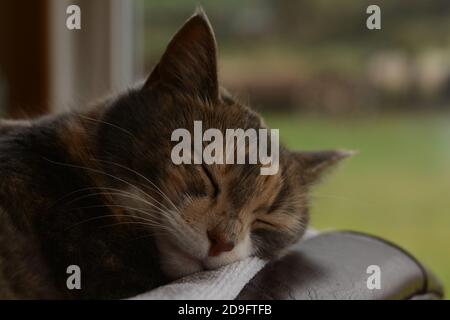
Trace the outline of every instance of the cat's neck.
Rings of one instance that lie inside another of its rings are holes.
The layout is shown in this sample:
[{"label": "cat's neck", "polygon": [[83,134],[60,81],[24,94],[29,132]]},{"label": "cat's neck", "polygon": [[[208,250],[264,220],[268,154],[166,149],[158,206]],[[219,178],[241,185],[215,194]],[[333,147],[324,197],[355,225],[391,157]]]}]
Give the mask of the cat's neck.
[{"label": "cat's neck", "polygon": [[31,121],[27,120],[12,120],[0,119],[0,136],[3,135],[10,133],[11,131],[18,130],[18,129],[31,126]]},{"label": "cat's neck", "polygon": [[[0,182],[0,204],[4,207],[13,210],[18,223],[25,225],[36,216],[43,216],[47,209],[48,204],[53,203],[55,199],[75,190],[83,188],[102,188],[104,183],[97,167],[97,133],[98,121],[101,117],[102,108],[96,108],[81,115],[69,113],[48,116],[32,121],[10,121],[2,120],[0,124],[0,172],[2,178]],[[14,194],[16,197],[5,197],[9,194]]]}]

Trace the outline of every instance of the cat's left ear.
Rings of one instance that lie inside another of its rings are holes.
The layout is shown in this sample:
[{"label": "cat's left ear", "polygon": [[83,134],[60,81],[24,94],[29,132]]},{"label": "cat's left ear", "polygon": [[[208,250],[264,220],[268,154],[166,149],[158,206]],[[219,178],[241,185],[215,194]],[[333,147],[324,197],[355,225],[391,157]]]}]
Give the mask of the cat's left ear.
[{"label": "cat's left ear", "polygon": [[219,97],[219,91],[217,69],[217,54],[215,37],[212,28],[206,15],[200,7],[195,14],[191,17],[173,37],[161,59],[145,83],[144,87],[149,87],[158,82],[162,82],[186,93],[195,95],[211,101],[216,101]]},{"label": "cat's left ear", "polygon": [[302,178],[302,182],[306,185],[311,185],[317,182],[323,174],[342,160],[351,156],[355,154],[355,151],[343,150],[328,150],[324,151],[300,152],[294,152],[293,156],[295,160],[299,164],[300,172]]}]

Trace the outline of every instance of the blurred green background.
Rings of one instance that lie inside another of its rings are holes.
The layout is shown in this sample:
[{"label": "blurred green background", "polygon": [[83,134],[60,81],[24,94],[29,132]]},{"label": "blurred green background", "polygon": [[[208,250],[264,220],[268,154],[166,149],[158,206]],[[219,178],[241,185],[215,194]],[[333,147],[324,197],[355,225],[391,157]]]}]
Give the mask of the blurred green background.
[{"label": "blurred green background", "polygon": [[270,126],[280,129],[281,137],[288,146],[300,149],[309,149],[343,147],[358,150],[359,153],[345,163],[313,191],[312,226],[321,229],[339,229],[363,231],[386,238],[398,244],[413,254],[436,273],[446,286],[448,296],[450,285],[450,258],[449,254],[450,234],[450,199],[449,195],[450,185],[450,118],[438,116],[421,116],[400,114],[379,116],[361,119],[307,117],[301,116],[271,115],[266,119]]},{"label": "blurred green background", "polygon": [[[348,160],[314,191],[312,226],[321,229],[348,229],[366,232],[386,238],[404,247],[433,270],[443,281],[449,297],[450,282],[450,0],[351,1],[301,0],[297,1],[253,0],[245,1],[223,0],[202,3],[214,27],[219,45],[220,77],[225,86],[244,101],[263,113],[271,128],[279,128],[282,141],[288,146],[298,149],[342,148],[358,150],[359,154]],[[199,1],[142,1],[141,9],[144,14],[145,42],[143,53],[147,71],[156,63],[171,36],[192,13]],[[382,30],[373,31],[366,29],[366,9],[372,3],[381,7]]]}]

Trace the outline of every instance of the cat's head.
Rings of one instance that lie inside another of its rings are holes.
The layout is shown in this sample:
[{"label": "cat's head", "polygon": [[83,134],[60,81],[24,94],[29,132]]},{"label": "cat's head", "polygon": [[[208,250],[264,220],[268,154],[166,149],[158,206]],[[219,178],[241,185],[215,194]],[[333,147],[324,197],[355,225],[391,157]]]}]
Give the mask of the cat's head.
[{"label": "cat's head", "polygon": [[212,269],[254,255],[267,259],[279,256],[290,245],[296,242],[303,234],[308,222],[308,189],[316,182],[323,171],[349,154],[341,151],[305,152],[292,152],[280,146],[278,173],[271,175],[261,175],[261,163],[253,164],[176,164],[171,160],[172,148],[178,143],[171,140],[172,133],[179,128],[185,128],[194,135],[194,121],[202,121],[203,132],[213,127],[224,133],[226,129],[262,129],[266,127],[260,116],[221,89],[218,85],[216,43],[212,29],[204,13],[200,11],[190,18],[171,40],[165,52],[143,87],[131,92],[115,101],[104,115],[103,142],[104,158],[109,159],[104,164],[113,174],[130,183],[119,183],[121,189],[135,196],[118,197],[117,201],[132,209],[129,213],[138,216],[142,223],[148,223],[156,235],[164,271],[174,278],[204,269]]}]

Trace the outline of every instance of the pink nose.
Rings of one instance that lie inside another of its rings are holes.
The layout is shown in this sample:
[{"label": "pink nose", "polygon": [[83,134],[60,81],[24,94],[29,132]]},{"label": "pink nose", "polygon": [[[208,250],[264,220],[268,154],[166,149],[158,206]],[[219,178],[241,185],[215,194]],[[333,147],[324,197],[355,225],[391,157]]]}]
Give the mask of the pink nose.
[{"label": "pink nose", "polygon": [[212,231],[208,231],[207,234],[211,244],[208,255],[211,256],[217,256],[219,255],[223,252],[228,252],[232,250],[236,244],[232,241],[227,241],[222,234]]}]

